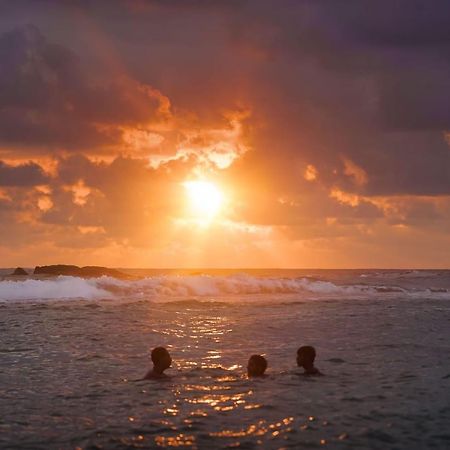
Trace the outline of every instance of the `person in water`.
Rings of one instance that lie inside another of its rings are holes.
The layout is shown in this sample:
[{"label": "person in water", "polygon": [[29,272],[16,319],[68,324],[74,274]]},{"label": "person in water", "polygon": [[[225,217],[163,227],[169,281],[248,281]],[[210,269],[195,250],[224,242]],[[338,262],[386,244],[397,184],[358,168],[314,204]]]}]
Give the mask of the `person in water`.
[{"label": "person in water", "polygon": [[250,357],[248,363],[247,367],[247,371],[248,377],[259,377],[263,376],[268,365],[267,361],[263,356],[254,354]]},{"label": "person in water", "polygon": [[153,368],[147,373],[143,379],[163,378],[168,376],[163,372],[170,367],[172,362],[172,358],[166,348],[162,347],[157,347],[152,350],[151,355],[151,359],[153,363]]},{"label": "person in water", "polygon": [[314,365],[314,361],[316,356],[316,352],[314,347],[310,346],[301,346],[297,351],[297,365],[304,368],[304,375],[323,375]]}]

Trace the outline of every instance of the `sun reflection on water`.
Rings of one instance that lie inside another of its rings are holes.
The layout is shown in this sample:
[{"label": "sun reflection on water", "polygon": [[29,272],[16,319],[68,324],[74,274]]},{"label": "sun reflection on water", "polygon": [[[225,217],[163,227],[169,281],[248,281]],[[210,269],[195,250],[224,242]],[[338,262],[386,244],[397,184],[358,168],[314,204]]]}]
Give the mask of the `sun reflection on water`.
[{"label": "sun reflection on water", "polygon": [[[159,402],[160,414],[167,419],[166,424],[160,423],[157,427],[157,432],[147,439],[146,443],[157,447],[208,448],[256,447],[265,448],[281,448],[285,445],[292,447],[292,442],[298,442],[300,433],[304,443],[311,443],[316,447],[330,444],[330,435],[323,432],[322,423],[310,412],[299,417],[289,416],[277,419],[276,411],[266,409],[273,395],[277,395],[270,377],[263,383],[247,380],[243,366],[245,359],[230,358],[232,352],[226,344],[229,338],[228,334],[233,332],[232,321],[224,315],[208,314],[203,311],[183,310],[179,311],[174,321],[172,312],[169,321],[160,325],[159,334],[163,336],[171,336],[171,346],[167,345],[173,352],[175,368],[178,372],[167,385],[168,389],[162,402]],[[331,439],[339,440],[345,439],[336,437]],[[211,427],[210,423],[215,423],[216,427]]]},{"label": "sun reflection on water", "polygon": [[165,408],[164,410],[164,414],[166,415],[177,416],[179,411],[179,410],[176,406],[176,405],[171,406],[173,407]]},{"label": "sun reflection on water", "polygon": [[210,436],[215,437],[235,437],[258,436],[263,436],[271,432],[272,436],[278,436],[283,433],[287,433],[292,431],[292,428],[288,426],[294,421],[294,417],[287,417],[278,422],[274,423],[269,423],[265,420],[261,420],[256,423],[251,425],[245,429],[234,430],[230,429],[226,429],[219,432],[213,432],[209,433]]},{"label": "sun reflection on water", "polygon": [[218,394],[209,394],[193,398],[186,398],[185,401],[186,403],[195,404],[205,404],[210,406],[217,411],[228,411],[234,409],[240,405],[245,403],[245,397],[252,394],[252,391],[230,395]]},{"label": "sun reflection on water", "polygon": [[185,447],[187,446],[192,447],[195,442],[195,438],[191,435],[186,435],[181,433],[176,436],[172,437],[164,436],[155,436],[155,442],[158,446],[165,447]]},{"label": "sun reflection on water", "polygon": [[229,386],[220,386],[214,385],[210,386],[204,385],[185,385],[184,388],[185,391],[219,391],[228,390],[232,388]]}]

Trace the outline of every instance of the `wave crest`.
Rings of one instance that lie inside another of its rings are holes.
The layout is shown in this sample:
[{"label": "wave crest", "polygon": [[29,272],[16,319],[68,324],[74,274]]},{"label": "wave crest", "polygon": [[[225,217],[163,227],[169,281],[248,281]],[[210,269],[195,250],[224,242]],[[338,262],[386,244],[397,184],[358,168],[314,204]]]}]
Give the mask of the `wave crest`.
[{"label": "wave crest", "polygon": [[241,275],[219,276],[205,275],[177,276],[169,275],[150,277],[134,280],[121,280],[107,276],[87,279],[68,276],[61,276],[46,279],[6,280],[0,281],[0,300],[78,299],[94,300],[103,299],[125,299],[165,300],[205,298],[246,298],[263,296],[267,294],[277,295],[292,294],[299,294],[295,299],[310,298],[363,298],[371,296],[402,295],[413,297],[418,295],[446,297],[450,297],[447,289],[435,291],[425,288],[418,291],[395,286],[354,284],[340,285],[327,281],[308,278],[282,278],[258,277],[242,274]]},{"label": "wave crest", "polygon": [[6,280],[0,281],[0,301],[11,300],[32,300],[55,299],[74,299],[78,298],[85,299],[93,299],[110,298],[112,293],[100,287],[97,279],[92,279],[88,280],[69,276],[61,276],[51,279],[40,280],[38,279],[30,279],[18,281]]}]

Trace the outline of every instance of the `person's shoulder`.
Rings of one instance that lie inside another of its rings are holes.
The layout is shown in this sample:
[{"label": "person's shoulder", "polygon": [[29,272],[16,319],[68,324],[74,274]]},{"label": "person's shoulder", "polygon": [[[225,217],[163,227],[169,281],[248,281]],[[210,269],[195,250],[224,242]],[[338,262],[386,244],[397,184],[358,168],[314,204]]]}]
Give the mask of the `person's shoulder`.
[{"label": "person's shoulder", "polygon": [[300,375],[309,376],[324,376],[324,374],[318,369],[314,367],[314,368],[304,372]]},{"label": "person's shoulder", "polygon": [[160,376],[160,374],[155,373],[153,370],[151,370],[143,377],[143,381],[144,380],[159,378]]},{"label": "person's shoulder", "polygon": [[166,379],[170,379],[171,377],[164,373],[160,374],[155,372],[151,370],[151,371],[148,372],[142,380],[147,380],[158,379],[162,380]]}]

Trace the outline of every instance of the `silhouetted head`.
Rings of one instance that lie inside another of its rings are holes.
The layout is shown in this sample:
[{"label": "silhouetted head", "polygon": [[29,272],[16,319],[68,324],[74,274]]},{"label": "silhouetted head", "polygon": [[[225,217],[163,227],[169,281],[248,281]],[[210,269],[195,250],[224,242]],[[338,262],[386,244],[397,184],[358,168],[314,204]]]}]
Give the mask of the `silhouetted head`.
[{"label": "silhouetted head", "polygon": [[251,356],[248,362],[247,369],[248,376],[262,376],[267,368],[268,362],[267,364],[267,360],[262,356],[256,354]]},{"label": "silhouetted head", "polygon": [[171,366],[172,360],[170,355],[166,348],[162,347],[157,347],[152,350],[151,355],[151,359],[154,365],[154,369],[162,373],[165,370]]},{"label": "silhouetted head", "polygon": [[303,367],[306,369],[311,367],[314,365],[314,361],[316,356],[316,352],[313,346],[301,346],[297,351],[297,362],[298,366]]}]

